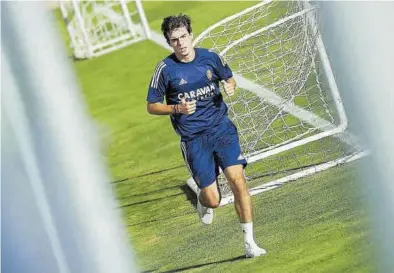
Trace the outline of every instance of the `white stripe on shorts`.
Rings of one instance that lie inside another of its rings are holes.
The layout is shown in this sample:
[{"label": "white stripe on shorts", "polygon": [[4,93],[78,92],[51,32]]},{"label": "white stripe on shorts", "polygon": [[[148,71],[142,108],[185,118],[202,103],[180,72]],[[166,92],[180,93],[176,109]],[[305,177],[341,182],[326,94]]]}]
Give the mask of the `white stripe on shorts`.
[{"label": "white stripe on shorts", "polygon": [[193,177],[193,172],[192,172],[191,168],[187,159],[187,153],[186,146],[185,142],[181,141],[181,148],[183,152],[185,162],[189,172]]}]

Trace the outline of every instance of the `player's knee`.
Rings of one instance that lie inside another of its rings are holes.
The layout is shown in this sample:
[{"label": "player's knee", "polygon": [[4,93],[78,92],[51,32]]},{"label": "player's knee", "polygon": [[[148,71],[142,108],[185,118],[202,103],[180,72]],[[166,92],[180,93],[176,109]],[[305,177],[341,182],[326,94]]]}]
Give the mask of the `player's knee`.
[{"label": "player's knee", "polygon": [[201,190],[200,197],[200,201],[204,206],[212,208],[216,208],[219,206],[220,200],[220,194],[218,190],[217,186],[215,183],[211,183],[209,186],[205,187]]},{"label": "player's knee", "polygon": [[202,196],[204,198],[200,198],[201,203],[205,206],[208,207],[212,208],[216,208],[219,206],[220,202],[220,197],[218,193],[216,192],[210,192]]},{"label": "player's knee", "polygon": [[213,199],[209,199],[206,205],[206,206],[211,208],[215,208],[219,207],[220,202],[219,198],[211,198]]}]

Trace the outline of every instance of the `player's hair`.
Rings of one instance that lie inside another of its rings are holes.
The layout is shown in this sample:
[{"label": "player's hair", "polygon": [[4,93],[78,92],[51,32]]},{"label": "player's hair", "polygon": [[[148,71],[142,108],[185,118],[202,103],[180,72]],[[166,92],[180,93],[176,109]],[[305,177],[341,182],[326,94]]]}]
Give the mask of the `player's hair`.
[{"label": "player's hair", "polygon": [[163,21],[161,26],[161,30],[163,34],[166,39],[168,44],[170,44],[170,41],[169,36],[173,30],[174,30],[181,27],[186,27],[187,30],[189,34],[192,33],[191,20],[189,16],[184,14],[178,14],[180,15],[173,16],[169,16],[163,19]]}]

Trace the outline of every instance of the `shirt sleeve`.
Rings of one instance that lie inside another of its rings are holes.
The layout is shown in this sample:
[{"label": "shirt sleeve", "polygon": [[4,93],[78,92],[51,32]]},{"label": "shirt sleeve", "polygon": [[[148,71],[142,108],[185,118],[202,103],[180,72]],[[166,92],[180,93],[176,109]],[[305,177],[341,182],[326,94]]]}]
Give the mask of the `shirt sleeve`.
[{"label": "shirt sleeve", "polygon": [[166,81],[164,73],[164,67],[166,66],[164,62],[160,62],[156,67],[155,71],[150,82],[149,88],[148,90],[147,101],[151,103],[155,103],[160,102],[161,104],[164,100],[166,92]]},{"label": "shirt sleeve", "polygon": [[226,81],[233,76],[232,70],[230,68],[223,58],[217,54],[218,53],[212,51],[214,62],[216,69],[216,73],[219,78],[219,80],[226,80]]}]

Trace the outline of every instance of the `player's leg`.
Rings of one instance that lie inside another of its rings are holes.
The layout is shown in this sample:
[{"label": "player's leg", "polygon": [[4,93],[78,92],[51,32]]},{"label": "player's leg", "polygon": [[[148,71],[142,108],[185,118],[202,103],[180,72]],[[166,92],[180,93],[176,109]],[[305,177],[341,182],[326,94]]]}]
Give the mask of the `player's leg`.
[{"label": "player's leg", "polygon": [[209,185],[205,187],[199,188],[198,187],[197,196],[197,203],[196,208],[199,214],[199,217],[202,223],[207,224],[211,224],[213,220],[214,213],[213,209],[219,206],[220,202],[220,195],[215,183],[214,182]]},{"label": "player's leg", "polygon": [[244,223],[248,223],[253,221],[252,203],[247,184],[245,179],[244,172],[244,166],[240,164],[238,165],[230,165],[224,169],[224,173],[227,179],[231,189],[233,193],[235,202],[234,201],[236,211],[239,218],[240,222]]},{"label": "player's leg", "polygon": [[245,252],[247,257],[254,257],[262,255],[267,252],[263,249],[258,247],[254,240],[253,229],[253,216],[252,203],[244,173],[244,168],[246,167],[247,163],[241,152],[237,130],[233,123],[230,121],[225,121],[219,130],[216,137],[215,154],[216,160],[220,165],[227,179],[234,196],[234,205],[239,218],[244,237],[244,242]]},{"label": "player's leg", "polygon": [[199,188],[199,195],[198,193],[200,203],[204,206],[207,207],[212,208],[216,208],[219,206],[221,197],[216,183],[215,184],[215,180],[207,186]]},{"label": "player's leg", "polygon": [[212,208],[218,207],[220,202],[220,195],[216,183],[217,171],[213,155],[213,147],[209,142],[207,137],[201,137],[185,142],[181,142],[182,153],[188,168],[192,176],[198,187],[197,198],[197,208],[201,221],[205,224],[210,224],[213,220],[213,212]]},{"label": "player's leg", "polygon": [[255,257],[260,256],[266,254],[266,250],[258,247],[254,239],[253,224],[253,220],[252,203],[248,188],[244,174],[244,165],[233,165],[224,169],[224,173],[226,177],[234,195],[234,202],[236,211],[239,217],[241,228],[243,232],[244,236],[244,245],[246,257]]}]

